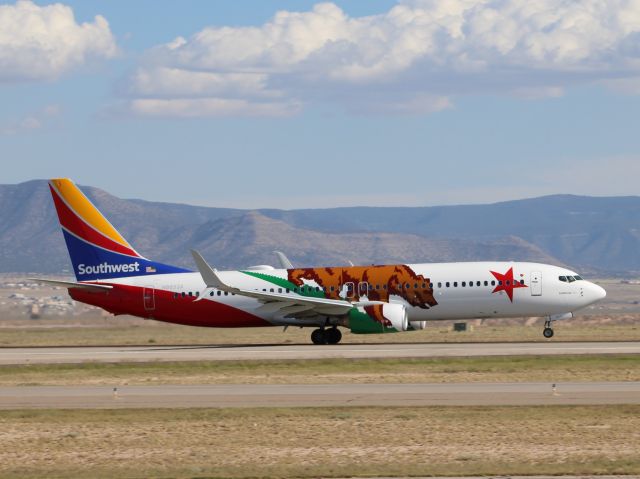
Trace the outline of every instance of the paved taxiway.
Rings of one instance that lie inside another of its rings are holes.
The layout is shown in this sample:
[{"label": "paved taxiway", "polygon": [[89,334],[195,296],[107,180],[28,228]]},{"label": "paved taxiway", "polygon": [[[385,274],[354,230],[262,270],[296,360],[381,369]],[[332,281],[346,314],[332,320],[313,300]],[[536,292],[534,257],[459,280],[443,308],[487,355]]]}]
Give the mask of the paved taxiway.
[{"label": "paved taxiway", "polygon": [[597,404],[640,404],[640,382],[574,382],[553,384],[547,383],[447,383],[395,384],[267,385],[168,385],[112,387],[96,386],[32,386],[0,388],[0,409],[35,408],[135,408],[164,407],[274,407],[317,406],[387,406],[480,405],[574,405]]},{"label": "paved taxiway", "polygon": [[441,343],[385,344],[346,344],[330,346],[304,345],[233,345],[211,346],[159,346],[61,347],[25,348],[0,348],[0,364],[72,363],[91,362],[189,361],[295,359],[350,358],[407,358],[524,355],[599,354],[640,354],[640,342],[551,342],[512,343]]}]

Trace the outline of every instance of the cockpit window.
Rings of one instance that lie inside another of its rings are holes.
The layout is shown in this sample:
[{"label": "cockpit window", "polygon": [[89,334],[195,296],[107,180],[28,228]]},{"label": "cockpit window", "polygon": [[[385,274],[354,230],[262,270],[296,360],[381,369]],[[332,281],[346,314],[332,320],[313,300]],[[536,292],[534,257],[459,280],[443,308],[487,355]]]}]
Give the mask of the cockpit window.
[{"label": "cockpit window", "polygon": [[559,276],[559,278],[558,279],[563,282],[568,282],[570,283],[576,281],[580,281],[584,279],[581,276],[577,275],[568,275],[566,276]]}]

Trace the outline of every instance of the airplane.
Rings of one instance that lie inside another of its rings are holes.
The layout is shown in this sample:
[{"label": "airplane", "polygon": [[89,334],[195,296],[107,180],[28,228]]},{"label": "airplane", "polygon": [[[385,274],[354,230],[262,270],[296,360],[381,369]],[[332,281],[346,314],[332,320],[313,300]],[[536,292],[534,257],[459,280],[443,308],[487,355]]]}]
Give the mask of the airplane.
[{"label": "airplane", "polygon": [[281,269],[265,265],[234,271],[219,271],[208,264],[199,252],[191,250],[197,271],[151,261],[137,252],[70,179],[58,178],[48,182],[77,281],[34,278],[40,282],[66,287],[74,300],[101,308],[116,315],[126,314],[165,322],[204,327],[232,328],[270,326],[312,327],[311,341],[315,344],[338,344],[342,337],[341,327],[355,334],[368,334],[422,330],[430,321],[534,316],[545,317],[543,336],[548,339],[554,335],[552,322],[573,317],[573,312],[605,298],[606,290],[569,269],[552,265],[526,262],[499,261],[295,268],[283,253],[278,254]]}]

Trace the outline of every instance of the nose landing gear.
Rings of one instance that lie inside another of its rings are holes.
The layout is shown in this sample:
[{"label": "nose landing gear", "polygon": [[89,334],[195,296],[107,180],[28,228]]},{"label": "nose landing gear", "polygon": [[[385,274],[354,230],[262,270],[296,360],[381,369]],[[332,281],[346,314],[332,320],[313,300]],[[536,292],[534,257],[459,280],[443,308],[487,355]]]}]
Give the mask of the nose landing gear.
[{"label": "nose landing gear", "polygon": [[548,339],[553,337],[554,333],[553,329],[551,327],[551,323],[552,323],[550,319],[549,319],[545,321],[545,323],[543,332],[543,336]]},{"label": "nose landing gear", "polygon": [[313,343],[318,345],[323,344],[338,344],[342,338],[342,332],[335,326],[328,329],[323,328],[319,328],[314,330],[311,335],[311,339]]}]

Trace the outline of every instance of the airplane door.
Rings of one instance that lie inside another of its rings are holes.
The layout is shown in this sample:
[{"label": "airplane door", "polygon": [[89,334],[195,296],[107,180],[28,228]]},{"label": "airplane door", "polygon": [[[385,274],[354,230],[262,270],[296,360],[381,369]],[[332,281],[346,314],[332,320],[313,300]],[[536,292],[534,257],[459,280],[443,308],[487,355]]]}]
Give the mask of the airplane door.
[{"label": "airplane door", "polygon": [[542,292],[541,273],[539,272],[531,272],[530,283],[531,296],[541,296]]},{"label": "airplane door", "polygon": [[358,286],[358,294],[361,299],[364,296],[368,296],[368,283],[366,282],[360,282]]},{"label": "airplane door", "polygon": [[154,288],[150,287],[143,287],[143,298],[144,310],[151,311],[155,309],[155,301]]},{"label": "airplane door", "polygon": [[344,287],[346,287],[346,297],[349,298],[353,298],[354,296],[355,290],[355,286],[353,282],[348,282],[346,283],[345,283]]}]

